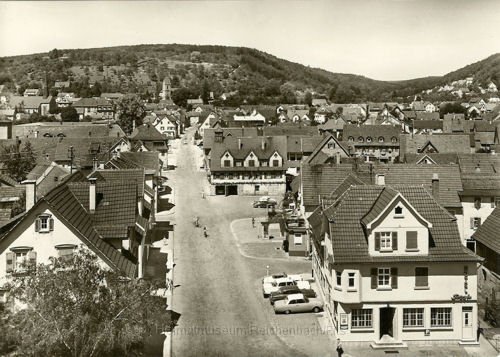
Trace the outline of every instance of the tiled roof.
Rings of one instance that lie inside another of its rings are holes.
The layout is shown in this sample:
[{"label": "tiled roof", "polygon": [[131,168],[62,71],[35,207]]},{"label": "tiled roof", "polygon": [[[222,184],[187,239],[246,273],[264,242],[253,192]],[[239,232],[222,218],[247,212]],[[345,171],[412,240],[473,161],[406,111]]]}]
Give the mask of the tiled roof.
[{"label": "tiled roof", "polygon": [[372,137],[373,141],[371,144],[377,143],[379,137],[384,137],[384,144],[391,143],[392,138],[396,138],[399,143],[399,136],[401,132],[401,128],[389,125],[361,125],[361,126],[350,124],[346,124],[343,129],[343,137],[345,141],[350,137],[354,138],[354,142],[357,146],[357,141],[358,137]]},{"label": "tiled roof", "polygon": [[210,149],[213,147],[215,135],[216,131],[221,131],[224,138],[228,136],[237,137],[258,137],[258,131],[256,127],[249,127],[243,128],[218,128],[216,129],[212,128],[208,129],[204,129],[203,143],[204,149]]},{"label": "tiled roof", "polygon": [[114,146],[117,141],[121,140],[120,138],[108,137],[88,137],[84,138],[59,138],[57,144],[53,160],[55,161],[66,162],[71,161],[68,154],[71,146],[73,147],[74,161],[79,167],[88,166],[92,166],[92,162],[94,155],[99,158],[102,155],[107,155],[110,149]]},{"label": "tiled roof", "polygon": [[317,135],[309,137],[305,136],[287,136],[287,149],[288,153],[312,153],[317,146],[325,139],[321,136]]},{"label": "tiled roof", "polygon": [[[223,143],[214,143],[211,154],[210,169],[213,171],[229,169],[221,167],[221,158],[227,151],[232,155],[234,159],[243,160],[252,152],[260,160],[268,160],[276,151],[286,162],[287,156],[287,138],[284,136],[263,137],[246,137],[242,138],[226,137]],[[258,171],[259,168],[255,167],[250,168],[240,167],[234,168],[245,172],[246,171],[253,170]],[[276,170],[283,170],[283,168],[264,167],[260,169],[269,171]],[[241,149],[239,146],[241,142]]]},{"label": "tiled roof", "polygon": [[405,163],[410,164],[414,164],[418,163],[425,157],[427,157],[438,165],[458,164],[458,153],[423,153],[417,154],[409,153],[405,155]]},{"label": "tiled roof", "polygon": [[342,118],[340,117],[338,118],[334,118],[330,119],[324,124],[318,126],[318,130],[323,131],[334,131],[343,130],[344,125],[346,125],[346,121]]},{"label": "tiled roof", "polygon": [[283,135],[288,136],[314,136],[318,135],[318,128],[309,126],[290,125],[285,126],[278,126],[264,127],[262,130],[262,136],[281,136]]},{"label": "tiled roof", "polygon": [[425,165],[395,164],[393,165],[381,165],[374,167],[374,174],[384,174],[386,185],[400,185],[409,184],[423,186],[428,192],[432,192],[432,179],[434,174],[438,174],[439,180],[439,197],[437,200],[443,207],[461,207],[460,199],[457,192],[463,189],[458,165],[436,166],[438,165]]},{"label": "tiled roof", "polygon": [[500,175],[500,156],[482,153],[477,153],[473,154],[462,154],[458,155],[458,162],[460,167],[460,171],[462,175],[471,174],[475,177],[479,177],[487,175],[491,175],[496,176]]},{"label": "tiled roof", "polygon": [[[413,126],[416,129],[430,129],[434,130],[443,129],[443,122],[439,120],[418,120],[414,121]],[[428,113],[426,114],[430,114],[432,113]]]},{"label": "tiled roof", "polygon": [[126,160],[142,167],[147,170],[153,170],[158,171],[160,166],[160,161],[158,152],[123,152],[119,155],[121,159]]},{"label": "tiled roof", "polygon": [[431,112],[433,113],[425,112],[416,112],[416,119],[415,123],[419,120],[428,120],[439,121],[440,119],[439,113],[437,112]]},{"label": "tiled roof", "polygon": [[20,107],[21,106],[25,109],[37,109],[39,108],[41,104],[49,104],[52,98],[51,96],[45,98],[42,96],[30,96],[26,97],[22,96],[12,96],[9,103],[12,108],[16,106]]},{"label": "tiled roof", "polygon": [[497,206],[488,217],[484,222],[473,235],[472,237],[479,242],[491,249],[498,254],[500,254],[500,234],[499,236],[500,228],[500,206]]},{"label": "tiled roof", "polygon": [[18,184],[15,180],[8,176],[3,174],[0,174],[0,182],[2,182],[10,186],[16,186]]},{"label": "tiled roof", "polygon": [[[331,206],[324,211],[330,223],[330,236],[332,240],[334,259],[337,264],[347,263],[396,262],[431,261],[439,262],[444,261],[479,261],[480,259],[472,253],[467,252],[466,248],[461,243],[457,225],[453,217],[437,203],[423,187],[415,186],[396,186],[392,188],[377,186],[353,186]],[[367,239],[361,219],[374,209],[374,205],[379,202],[381,206],[398,192],[410,203],[422,217],[433,224],[429,230],[430,234],[429,254],[425,256],[390,256],[376,257],[368,255],[368,246]],[[317,219],[314,224],[318,224]]]},{"label": "tiled roof", "polygon": [[166,141],[167,139],[164,135],[159,132],[154,126],[149,124],[147,124],[136,127],[132,133],[129,137],[131,140],[152,141]]},{"label": "tiled roof", "polygon": [[331,157],[331,156],[323,151],[323,149],[327,144],[330,140],[334,140],[339,147],[339,148],[343,150],[346,156],[350,156],[348,152],[344,147],[332,134],[327,134],[323,139],[315,148],[311,155],[307,158],[306,162],[311,165],[322,164],[326,163]]},{"label": "tiled roof", "polygon": [[111,107],[112,109],[112,104],[107,100],[103,98],[81,98],[81,99],[73,103],[73,107],[93,107],[104,106]]},{"label": "tiled roof", "polygon": [[143,167],[138,169],[122,169],[118,170],[108,169],[100,169],[93,172],[88,178],[97,178],[98,181],[112,182],[117,181],[124,182],[135,183],[136,185],[135,191],[137,192],[137,197],[141,198],[144,194],[145,182],[145,176]]},{"label": "tiled roof", "polygon": [[[52,212],[66,225],[71,226],[83,242],[112,268],[125,274],[130,277],[134,277],[136,268],[135,264],[126,258],[116,249],[101,238],[94,226],[93,217],[87,211],[75,195],[73,190],[66,184],[61,184],[55,188],[39,201],[32,209],[34,209],[43,204],[47,204]],[[123,217],[120,206],[115,210],[114,214]],[[25,214],[20,220],[16,222],[16,226],[30,215]],[[1,238],[4,240],[8,233]],[[88,196],[88,186],[87,188],[87,198]],[[124,195],[121,191],[119,195]],[[111,206],[116,207],[116,203]],[[106,216],[109,220],[109,215]]]},{"label": "tiled roof", "polygon": [[455,134],[438,134],[428,135],[424,134],[416,135],[410,135],[401,135],[401,148],[400,146],[401,153],[417,153],[429,143],[434,147],[435,147],[438,153],[470,153],[471,144],[469,135]]},{"label": "tiled roof", "polygon": [[21,185],[17,185],[13,187],[11,186],[0,186],[0,202],[7,200],[17,199],[20,198],[25,191],[25,187]]},{"label": "tiled roof", "polygon": [[322,197],[329,197],[332,192],[344,181],[346,177],[352,173],[352,165],[340,164],[342,165],[331,165],[327,164],[321,165],[310,165],[303,163],[301,170],[302,190],[303,204],[308,212],[312,211],[319,204]]}]

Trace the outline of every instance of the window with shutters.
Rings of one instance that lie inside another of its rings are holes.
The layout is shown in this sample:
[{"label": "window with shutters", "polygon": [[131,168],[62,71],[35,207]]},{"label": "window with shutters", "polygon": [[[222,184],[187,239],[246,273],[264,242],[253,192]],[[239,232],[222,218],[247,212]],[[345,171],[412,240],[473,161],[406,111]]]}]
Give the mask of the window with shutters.
[{"label": "window with shutters", "polygon": [[452,326],[451,321],[452,323],[451,316],[451,308],[431,308],[431,327],[450,327]]},{"label": "window with shutters", "polygon": [[353,329],[360,328],[358,329],[367,328],[371,328],[372,326],[372,309],[354,309],[351,313],[351,328]]},{"label": "window with shutters", "polygon": [[418,251],[418,235],[417,231],[407,231],[406,234],[406,251]]},{"label": "window with shutters", "polygon": [[54,230],[54,221],[53,219],[50,215],[45,214],[38,216],[38,217],[35,221],[35,231],[41,233],[47,233]]},{"label": "window with shutters", "polygon": [[479,217],[472,217],[471,220],[471,229],[475,230],[478,229],[481,224],[481,218]]},{"label": "window with shutters", "polygon": [[31,247],[21,247],[17,248],[11,248],[12,251],[6,253],[6,272],[15,274],[24,273],[30,269],[36,267],[36,252],[33,251]]},{"label": "window with shutters", "polygon": [[423,327],[424,325],[424,309],[422,308],[404,308],[403,311],[403,327],[410,327],[408,328],[417,327]]},{"label": "window with shutters", "polygon": [[416,267],[415,270],[415,287],[418,288],[428,288],[428,268],[426,267]]},{"label": "window with shutters", "polygon": [[386,267],[380,268],[371,268],[371,288],[379,290],[387,290],[396,289],[398,286],[398,269],[394,267],[390,268]]},{"label": "window with shutters", "polygon": [[382,288],[386,287],[389,288],[391,287],[391,277],[390,268],[378,268],[378,277],[377,281],[378,281],[377,287]]}]

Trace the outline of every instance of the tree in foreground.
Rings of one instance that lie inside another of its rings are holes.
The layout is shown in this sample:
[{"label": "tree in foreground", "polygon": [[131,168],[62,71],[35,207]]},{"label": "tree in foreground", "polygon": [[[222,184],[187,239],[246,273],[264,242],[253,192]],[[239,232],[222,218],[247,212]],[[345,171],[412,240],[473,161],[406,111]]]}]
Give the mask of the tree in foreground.
[{"label": "tree in foreground", "polygon": [[131,280],[102,268],[94,254],[85,248],[81,248],[69,259],[53,258],[50,265],[39,265],[24,276],[14,278],[10,295],[27,308],[9,315],[8,323],[11,328],[10,339],[10,347],[15,344],[15,354],[26,356],[67,356],[88,357],[111,356],[143,356],[143,340],[152,333],[159,333],[168,322],[165,318],[165,301],[152,293],[157,289],[151,284],[141,280]]},{"label": "tree in foreground", "polygon": [[14,144],[4,147],[1,154],[4,168],[8,176],[19,182],[20,182],[26,179],[27,175],[36,165],[36,157],[32,145],[29,141],[27,141],[21,149],[20,145]]},{"label": "tree in foreground", "polygon": [[143,121],[142,121],[146,114],[145,107],[141,100],[138,96],[134,95],[125,96],[118,101],[117,105],[118,123],[124,132],[128,135],[132,133],[134,126],[142,125]]}]

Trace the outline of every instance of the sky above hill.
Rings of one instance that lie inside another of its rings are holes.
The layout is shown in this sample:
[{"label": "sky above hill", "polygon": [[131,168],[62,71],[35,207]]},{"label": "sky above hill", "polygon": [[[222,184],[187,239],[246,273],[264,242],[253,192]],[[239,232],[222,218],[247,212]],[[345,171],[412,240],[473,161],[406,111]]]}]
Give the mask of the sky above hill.
[{"label": "sky above hill", "polygon": [[0,56],[47,52],[52,49],[104,47],[122,45],[166,43],[205,44],[252,47],[291,61],[336,72],[360,74],[374,79],[389,80],[408,79],[432,75],[442,75],[500,51],[498,20],[500,16],[500,0],[392,0],[310,1],[206,1],[182,1],[124,2],[120,1],[34,2],[0,2]]}]

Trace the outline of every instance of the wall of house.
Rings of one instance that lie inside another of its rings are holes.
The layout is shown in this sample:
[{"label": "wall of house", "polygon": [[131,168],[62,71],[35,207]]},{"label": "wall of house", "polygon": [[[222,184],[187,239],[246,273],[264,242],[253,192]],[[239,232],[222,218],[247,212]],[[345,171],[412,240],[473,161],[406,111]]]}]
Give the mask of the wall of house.
[{"label": "wall of house", "polygon": [[[395,314],[392,322],[393,326],[393,337],[397,340],[408,342],[437,342],[460,341],[464,336],[462,330],[462,309],[465,307],[471,308],[472,324],[471,329],[473,337],[468,339],[475,341],[478,323],[477,318],[477,303],[458,304],[446,303],[428,303],[424,305],[420,304],[404,303],[391,304],[384,303],[382,304],[364,304],[355,308],[372,309],[372,327],[362,329],[352,328],[351,321],[351,306],[342,304],[338,304],[337,313],[335,319],[338,330],[338,336],[343,343],[354,342],[371,342],[380,340],[380,309],[388,307],[395,308]],[[403,308],[420,308],[424,307],[423,321],[425,326],[416,328],[403,328]],[[444,328],[431,327],[430,314],[431,316],[431,308],[451,308],[451,326]],[[341,314],[347,314],[347,326],[343,329],[337,321],[341,321]]]},{"label": "wall of house", "polygon": [[[7,236],[0,242],[0,285],[5,281],[7,275],[6,270],[7,264],[6,253],[11,251],[12,248],[19,247],[29,247],[33,251],[37,253],[37,264],[50,262],[49,257],[58,257],[58,251],[55,246],[65,244],[72,244],[76,246],[80,246],[84,243],[68,228],[47,208],[34,212],[30,213],[27,218],[23,221]],[[50,214],[54,221],[54,227],[53,231],[45,233],[35,231],[35,220],[41,213]],[[104,268],[107,265],[99,258],[100,263]]]},{"label": "wall of house", "polygon": [[[287,234],[288,248],[288,252],[289,256],[305,256],[308,251],[309,251],[308,246],[308,237],[306,233],[302,233],[290,231]],[[300,239],[295,237],[295,234],[300,235]],[[299,243],[301,244],[296,244],[296,242]]]},{"label": "wall of house", "polygon": [[[475,217],[481,218],[481,225],[485,221],[494,209],[495,207],[495,197],[489,196],[462,196],[463,217],[462,228],[463,233],[464,231],[463,239],[463,243],[465,246],[465,241],[472,236],[476,229],[472,228],[471,219]],[[478,210],[475,206],[475,197],[481,197],[481,204]],[[492,197],[493,199],[493,205],[492,202]]]}]

